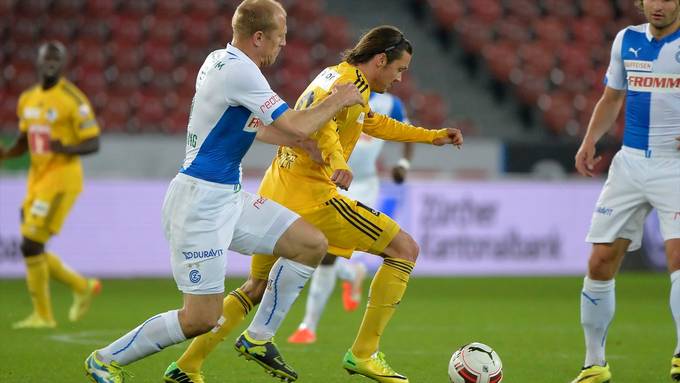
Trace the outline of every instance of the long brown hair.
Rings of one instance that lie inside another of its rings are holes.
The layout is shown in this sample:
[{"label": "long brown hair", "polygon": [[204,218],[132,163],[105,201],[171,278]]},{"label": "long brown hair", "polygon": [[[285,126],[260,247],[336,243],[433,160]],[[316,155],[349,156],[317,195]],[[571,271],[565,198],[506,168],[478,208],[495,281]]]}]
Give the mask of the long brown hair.
[{"label": "long brown hair", "polygon": [[400,58],[405,50],[411,55],[413,50],[411,43],[407,40],[399,29],[393,26],[388,25],[384,25],[373,28],[362,36],[357,44],[352,48],[345,51],[342,56],[343,60],[353,65],[364,63],[370,61],[376,54],[385,53],[387,58],[387,63]]}]

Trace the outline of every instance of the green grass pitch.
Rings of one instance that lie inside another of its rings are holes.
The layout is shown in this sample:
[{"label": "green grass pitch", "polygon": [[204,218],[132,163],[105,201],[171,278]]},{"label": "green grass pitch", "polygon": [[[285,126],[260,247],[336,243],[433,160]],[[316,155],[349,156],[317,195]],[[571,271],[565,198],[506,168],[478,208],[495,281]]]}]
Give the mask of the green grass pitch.
[{"label": "green grass pitch", "polygon": [[[576,277],[546,278],[413,278],[396,314],[384,334],[381,346],[392,366],[415,383],[448,382],[447,365],[452,351],[466,342],[479,341],[489,344],[497,350],[504,363],[505,383],[567,383],[574,377],[583,361],[583,343],[579,319],[579,296],[582,280]],[[52,292],[54,309],[59,325],[55,330],[12,330],[9,325],[29,313],[30,304],[23,280],[0,280],[0,382],[87,382],[83,369],[83,360],[94,349],[105,345],[154,314],[178,307],[182,301],[172,279],[105,280],[103,294],[96,300],[90,313],[78,324],[70,324],[65,317],[71,298],[67,289],[53,282]],[[616,383],[648,383],[669,382],[670,359],[676,340],[673,322],[668,307],[669,280],[666,274],[623,274],[617,278],[617,314],[609,332],[608,357]],[[278,342],[284,355],[300,374],[299,382],[371,382],[365,378],[349,375],[340,367],[343,354],[352,343],[361,318],[362,312],[344,313],[336,290],[320,323],[317,343],[310,346],[289,345],[285,341],[303,315],[305,292],[290,312],[279,333]],[[232,347],[236,331],[209,358],[205,366],[206,382],[275,382],[255,364],[238,357]],[[171,347],[128,367],[134,375],[132,382],[159,382],[167,365],[178,357],[185,348],[186,344]],[[242,278],[231,278],[227,283],[228,291],[238,285]],[[247,325],[252,314],[238,330]]]}]

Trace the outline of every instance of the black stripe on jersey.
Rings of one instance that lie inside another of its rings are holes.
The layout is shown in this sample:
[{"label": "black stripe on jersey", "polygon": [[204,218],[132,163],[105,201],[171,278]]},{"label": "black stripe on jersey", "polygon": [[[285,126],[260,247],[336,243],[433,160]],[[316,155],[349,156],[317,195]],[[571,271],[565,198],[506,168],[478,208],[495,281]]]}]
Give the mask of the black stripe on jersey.
[{"label": "black stripe on jersey", "polygon": [[359,89],[360,93],[361,93],[365,92],[368,87],[369,87],[368,84],[366,84],[362,87],[359,87]]},{"label": "black stripe on jersey", "polygon": [[376,241],[378,237],[378,234],[372,232],[369,228],[369,231],[365,230],[368,228],[363,227],[357,222],[353,220],[344,212],[340,206],[336,205],[337,201],[336,203],[333,198],[332,200],[328,201],[327,204],[331,204],[338,212],[343,218],[360,231],[366,235],[373,240]]},{"label": "black stripe on jersey", "polygon": [[62,84],[62,89],[75,100],[78,105],[84,104],[87,102],[75,91],[74,87],[68,84]]},{"label": "black stripe on jersey", "polygon": [[357,217],[364,222],[372,227],[379,232],[383,232],[383,229],[376,225],[372,222],[353,210],[351,208],[344,200],[336,200],[343,204],[353,216]]}]

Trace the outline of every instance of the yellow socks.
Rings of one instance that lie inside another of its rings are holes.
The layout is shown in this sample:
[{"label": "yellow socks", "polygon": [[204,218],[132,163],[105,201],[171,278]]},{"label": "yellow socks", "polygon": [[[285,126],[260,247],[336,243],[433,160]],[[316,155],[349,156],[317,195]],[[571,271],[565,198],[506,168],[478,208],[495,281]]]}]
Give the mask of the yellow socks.
[{"label": "yellow socks", "polygon": [[27,257],[24,258],[26,265],[26,279],[29,292],[32,300],[34,311],[40,318],[46,321],[54,321],[51,304],[49,285],[49,275],[48,265],[45,254],[40,255]]},{"label": "yellow socks", "polygon": [[187,372],[199,372],[208,354],[238,325],[242,322],[253,307],[252,303],[245,293],[241,289],[236,289],[228,294],[223,303],[223,314],[221,320],[224,320],[219,327],[194,339],[184,353],[177,362],[180,369]]},{"label": "yellow socks", "polygon": [[88,280],[73,270],[63,263],[59,257],[53,253],[47,252],[45,254],[50,276],[70,287],[75,292],[81,294],[87,291],[88,285]]},{"label": "yellow socks", "polygon": [[363,359],[368,358],[378,350],[380,338],[387,324],[391,318],[406,289],[410,274],[416,263],[396,258],[385,258],[383,264],[378,270],[371,284],[367,308],[352,349],[352,353],[358,358]]}]

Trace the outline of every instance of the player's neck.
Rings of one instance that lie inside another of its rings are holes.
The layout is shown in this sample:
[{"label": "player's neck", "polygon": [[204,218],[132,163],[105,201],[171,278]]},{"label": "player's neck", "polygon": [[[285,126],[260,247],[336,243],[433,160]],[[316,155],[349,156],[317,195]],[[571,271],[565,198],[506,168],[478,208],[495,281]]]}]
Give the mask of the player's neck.
[{"label": "player's neck", "polygon": [[249,46],[247,42],[232,40],[231,45],[237,48],[252,60],[258,67],[262,68],[261,58],[257,55],[256,51]]},{"label": "player's neck", "polygon": [[658,28],[651,24],[649,24],[650,28],[650,32],[656,40],[660,40],[673,33],[680,29],[680,17],[675,20],[675,22],[663,28]]},{"label": "player's neck", "polygon": [[373,82],[374,72],[372,68],[370,60],[369,62],[357,64],[353,66],[359,69],[366,78],[369,84],[369,87]]},{"label": "player's neck", "polygon": [[57,77],[46,77],[42,78],[42,80],[41,85],[43,90],[47,90],[53,87],[59,82],[60,78],[60,76],[55,76]]}]

